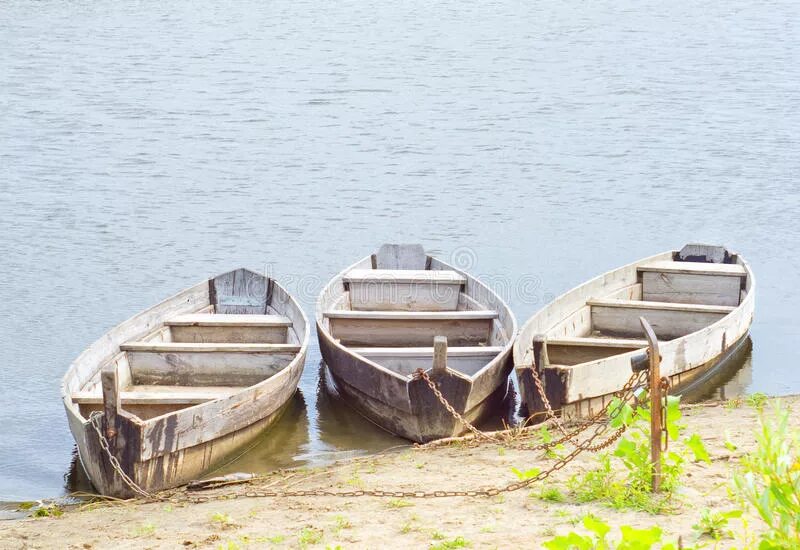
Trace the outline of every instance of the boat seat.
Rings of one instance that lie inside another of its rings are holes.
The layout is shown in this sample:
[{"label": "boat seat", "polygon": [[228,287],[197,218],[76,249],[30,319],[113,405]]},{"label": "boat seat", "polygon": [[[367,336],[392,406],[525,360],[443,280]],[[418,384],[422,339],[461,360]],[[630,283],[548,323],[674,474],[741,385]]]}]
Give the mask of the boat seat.
[{"label": "boat seat", "polygon": [[[357,353],[368,359],[402,375],[411,375],[418,369],[428,370],[432,367],[434,352],[434,347],[375,347],[371,348],[349,348],[352,352]],[[447,347],[447,366],[452,369],[468,375],[474,374],[505,349],[500,346],[462,346],[462,347]]]},{"label": "boat seat", "polygon": [[498,318],[498,312],[489,310],[440,311],[368,311],[334,310],[323,313],[329,322],[331,335],[347,346],[411,347],[430,346],[435,336],[446,336],[450,346],[475,346],[488,344],[494,320]]},{"label": "boat seat", "polygon": [[[203,386],[199,387],[185,386],[143,385],[135,385],[122,390],[120,395],[122,405],[191,405],[203,403],[217,399],[228,397],[246,388],[243,387],[219,386]],[[95,390],[74,392],[71,397],[74,402],[81,405],[103,405],[102,390],[98,386]]]},{"label": "boat seat", "polygon": [[743,265],[737,264],[708,263],[681,261],[659,261],[642,265],[637,268],[642,278],[642,296],[644,300],[677,303],[700,304],[727,306],[735,306],[739,305],[747,274]]},{"label": "boat seat", "polygon": [[387,310],[392,311],[452,311],[457,309],[461,290],[466,281],[466,277],[452,270],[401,270],[379,269],[353,269],[343,276],[343,281],[348,288],[351,309],[369,311]]},{"label": "boat seat", "polygon": [[554,337],[547,339],[547,353],[549,361],[554,364],[571,365],[587,362],[647,347],[647,341],[642,339],[623,338],[581,337]]},{"label": "boat seat", "polygon": [[165,321],[165,325],[169,328],[171,340],[177,343],[285,343],[287,339],[288,329],[293,323],[287,317],[276,315],[241,314],[226,314],[196,313],[176,316]]},{"label": "boat seat", "polygon": [[567,346],[594,347],[629,348],[639,349],[637,348],[647,347],[648,343],[646,339],[622,338],[584,337],[553,337],[546,340],[548,346],[556,345]]},{"label": "boat seat", "polygon": [[[366,347],[364,348],[349,348],[352,352],[367,356],[374,357],[433,357],[434,347]],[[504,348],[500,346],[463,346],[459,347],[447,347],[447,357],[480,356],[491,356],[499,354]]]},{"label": "boat seat", "polygon": [[452,270],[399,270],[377,269],[354,269],[344,275],[343,280],[348,283],[359,282],[402,283],[417,283],[424,284],[451,283],[462,284],[466,282],[466,277]]},{"label": "boat seat", "polygon": [[290,364],[300,350],[300,346],[292,344],[213,343],[133,342],[120,345],[120,350],[126,353],[134,385],[220,386],[250,386],[274,375]]},{"label": "boat seat", "polygon": [[721,276],[746,277],[746,271],[743,265],[739,264],[730,264],[676,261],[658,261],[640,265],[636,270],[643,272],[676,273]]},{"label": "boat seat", "polygon": [[674,339],[699,330],[714,323],[733,311],[735,307],[713,305],[613,299],[594,299],[586,302],[591,309],[592,330],[604,335],[626,337],[640,337],[644,334],[638,317],[644,317],[649,321],[658,337],[662,339]]},{"label": "boat seat", "polygon": [[190,343],[168,342],[129,342],[120,345],[120,350],[128,352],[186,353],[236,353],[245,354],[249,353],[270,354],[297,353],[300,349],[300,345],[281,343],[277,344],[271,343]]}]

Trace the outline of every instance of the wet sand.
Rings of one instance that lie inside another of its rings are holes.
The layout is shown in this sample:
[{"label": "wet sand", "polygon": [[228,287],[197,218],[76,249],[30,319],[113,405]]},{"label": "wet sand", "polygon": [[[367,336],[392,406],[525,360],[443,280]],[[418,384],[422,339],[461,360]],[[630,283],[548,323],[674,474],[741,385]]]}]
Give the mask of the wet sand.
[{"label": "wet sand", "polygon": [[[510,468],[527,469],[536,466],[544,469],[556,462],[537,452],[512,449],[493,444],[472,447],[461,444],[435,448],[408,449],[320,468],[278,473],[258,482],[194,494],[234,494],[237,498],[199,503],[127,503],[68,509],[59,518],[30,518],[0,523],[0,548],[68,548],[91,549],[116,548],[370,548],[387,547],[423,548],[459,540],[473,548],[540,547],[542,541],[580,528],[580,517],[592,512],[614,526],[627,524],[638,527],[660,526],[669,538],[690,542],[696,537],[692,529],[704,508],[726,510],[738,507],[728,496],[731,474],[743,454],[753,449],[759,414],[744,401],[734,406],[723,403],[684,406],[685,434],[700,433],[712,457],[711,463],[688,463],[673,511],[663,516],[628,510],[618,511],[596,503],[576,504],[568,495],[566,479],[596,465],[592,455],[582,455],[540,485],[494,497],[452,497],[432,499],[401,499],[366,497],[298,497],[277,499],[246,497],[247,492],[262,489],[304,489],[463,490],[505,485],[517,480]],[[543,487],[558,487],[566,496],[565,502],[548,502],[537,497]],[[797,410],[800,396],[782,398],[785,404]],[[761,527],[758,518],[750,517],[751,533]],[[717,548],[732,547],[734,540],[723,540]],[[724,446],[727,439],[738,447],[732,451]],[[737,519],[730,524],[734,531],[742,529]],[[800,417],[794,415],[791,421],[800,428]]]}]

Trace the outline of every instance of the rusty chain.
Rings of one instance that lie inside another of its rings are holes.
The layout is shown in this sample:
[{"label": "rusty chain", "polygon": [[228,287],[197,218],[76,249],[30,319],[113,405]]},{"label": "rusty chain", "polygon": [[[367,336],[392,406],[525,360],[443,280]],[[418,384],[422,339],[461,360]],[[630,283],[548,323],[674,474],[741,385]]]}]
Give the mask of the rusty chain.
[{"label": "rusty chain", "polygon": [[[519,490],[545,479],[563,468],[583,452],[596,452],[608,448],[622,436],[627,426],[623,424],[604,440],[594,443],[598,438],[608,430],[608,424],[598,422],[603,415],[615,416],[633,395],[633,391],[640,383],[647,371],[632,375],[620,391],[614,393],[619,399],[616,409],[610,413],[607,406],[569,432],[555,414],[546,396],[537,371],[530,365],[536,385],[546,409],[548,417],[553,420],[562,434],[560,438],[534,446],[512,446],[526,450],[549,450],[569,441],[574,447],[568,454],[559,457],[551,467],[538,473],[534,476],[499,487],[468,490],[405,491],[364,490],[336,491],[321,489],[295,490],[251,490],[243,492],[224,493],[211,496],[201,495],[189,495],[185,488],[166,496],[152,495],[140,487],[125,473],[112,453],[98,423],[103,416],[97,411],[90,416],[90,420],[100,440],[101,446],[106,453],[112,466],[126,484],[137,495],[151,501],[183,502],[198,503],[246,498],[336,497],[345,498],[360,497],[419,498],[466,497],[490,497]],[[459,422],[478,439],[505,444],[509,442],[485,433],[476,427],[455,410],[432,379],[420,368],[414,375],[425,382],[442,406]],[[582,441],[574,439],[591,426],[595,426],[594,432]]]}]

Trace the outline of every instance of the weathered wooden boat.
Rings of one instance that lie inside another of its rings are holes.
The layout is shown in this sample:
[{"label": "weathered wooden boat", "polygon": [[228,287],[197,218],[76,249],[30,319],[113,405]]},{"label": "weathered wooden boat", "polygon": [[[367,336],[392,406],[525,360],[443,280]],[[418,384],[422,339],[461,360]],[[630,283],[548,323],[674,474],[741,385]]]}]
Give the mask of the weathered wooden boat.
[{"label": "weathered wooden boat", "polygon": [[382,428],[411,440],[422,442],[461,434],[466,428],[444,408],[425,381],[414,375],[416,369],[423,369],[455,410],[470,422],[476,422],[487,416],[506,396],[512,364],[511,348],[516,329],[515,317],[501,298],[473,277],[426,253],[421,245],[383,245],[377,253],[362,259],[335,276],[323,290],[317,304],[317,326],[321,352],[339,394],[353,408]]},{"label": "weathered wooden boat", "polygon": [[605,407],[615,392],[621,389],[631,374],[631,357],[647,346],[639,319],[643,317],[651,324],[660,342],[662,376],[668,376],[674,391],[678,392],[733,355],[746,341],[753,318],[755,281],[752,271],[742,257],[718,246],[687,245],[680,251],[665,252],[616,269],[589,281],[560,296],[526,322],[514,347],[515,369],[523,402],[529,415],[544,411],[543,399],[534,382],[532,368],[537,370],[549,403],[565,417],[588,417]]},{"label": "weathered wooden boat", "polygon": [[245,269],[239,269],[199,283],[120,324],[96,341],[72,363],[62,382],[62,397],[81,462],[96,489],[105,496],[126,497],[150,493],[187,483],[225,461],[227,457],[249,443],[277,420],[296,390],[304,364],[308,340],[308,321],[297,303],[275,280]]}]

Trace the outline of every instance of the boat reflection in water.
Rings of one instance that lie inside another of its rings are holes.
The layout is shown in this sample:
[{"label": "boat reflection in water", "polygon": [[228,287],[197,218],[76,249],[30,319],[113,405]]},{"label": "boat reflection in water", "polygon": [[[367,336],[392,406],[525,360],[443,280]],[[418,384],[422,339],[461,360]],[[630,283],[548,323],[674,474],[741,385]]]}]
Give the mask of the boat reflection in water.
[{"label": "boat reflection in water", "polygon": [[752,385],[752,351],[753,347],[752,340],[748,337],[743,342],[733,353],[718,365],[698,379],[693,381],[679,392],[682,396],[682,403],[695,403],[707,400],[724,400],[746,395]]}]

